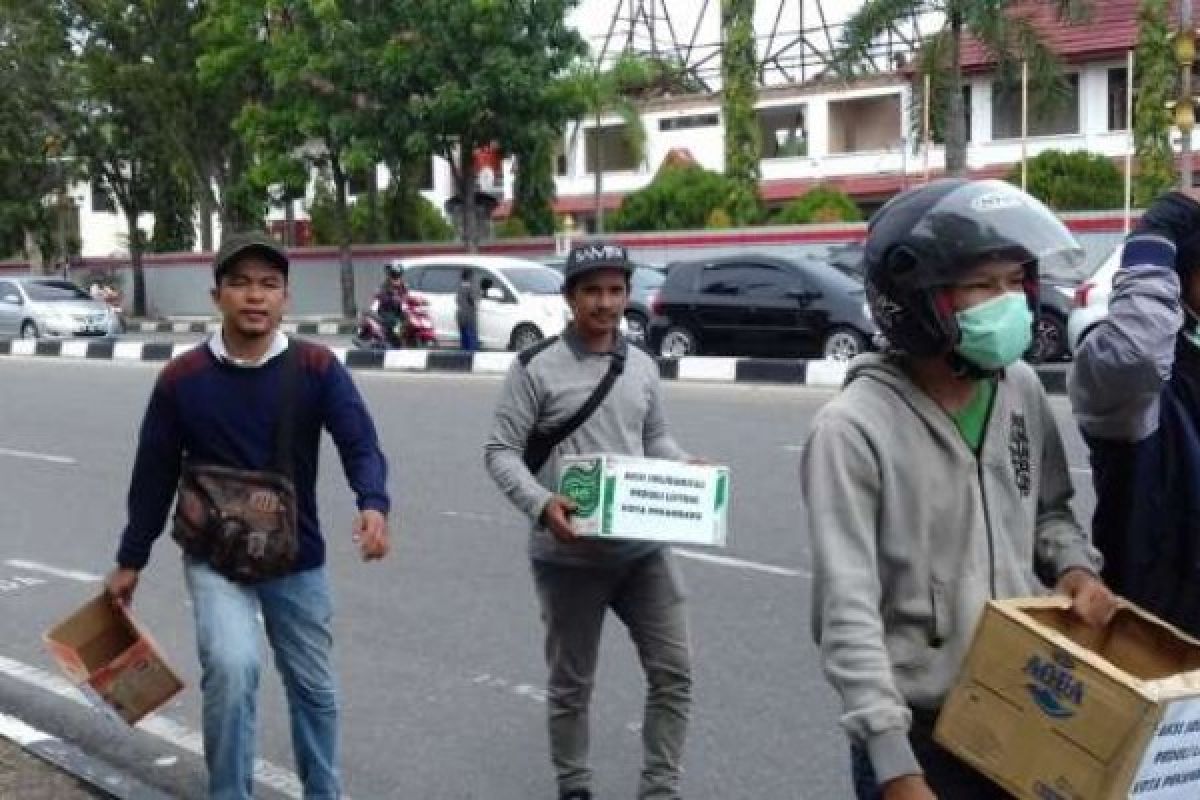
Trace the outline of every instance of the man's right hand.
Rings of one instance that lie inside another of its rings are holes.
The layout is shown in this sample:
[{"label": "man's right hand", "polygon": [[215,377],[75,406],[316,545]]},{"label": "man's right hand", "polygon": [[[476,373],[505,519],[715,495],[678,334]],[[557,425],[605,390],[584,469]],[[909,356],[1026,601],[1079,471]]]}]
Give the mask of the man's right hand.
[{"label": "man's right hand", "polygon": [[923,775],[905,775],[887,782],[883,787],[882,796],[883,800],[937,800],[937,797],[928,785]]},{"label": "man's right hand", "polygon": [[578,537],[573,528],[570,521],[570,515],[576,511],[578,507],[574,501],[562,495],[554,495],[547,504],[542,512],[541,521],[560,542],[569,543],[577,541]]},{"label": "man's right hand", "polygon": [[128,568],[118,567],[112,571],[106,579],[105,584],[108,591],[116,600],[124,606],[130,606],[139,580],[139,570]]}]

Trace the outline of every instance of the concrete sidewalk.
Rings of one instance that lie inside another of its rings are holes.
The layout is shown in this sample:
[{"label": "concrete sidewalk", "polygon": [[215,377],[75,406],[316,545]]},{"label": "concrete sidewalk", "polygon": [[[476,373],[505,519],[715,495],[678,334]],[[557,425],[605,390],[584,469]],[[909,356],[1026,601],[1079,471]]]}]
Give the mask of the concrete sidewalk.
[{"label": "concrete sidewalk", "polygon": [[0,735],[0,798],[19,798],[23,800],[92,800],[111,797],[78,780],[59,768],[26,751],[18,744]]}]

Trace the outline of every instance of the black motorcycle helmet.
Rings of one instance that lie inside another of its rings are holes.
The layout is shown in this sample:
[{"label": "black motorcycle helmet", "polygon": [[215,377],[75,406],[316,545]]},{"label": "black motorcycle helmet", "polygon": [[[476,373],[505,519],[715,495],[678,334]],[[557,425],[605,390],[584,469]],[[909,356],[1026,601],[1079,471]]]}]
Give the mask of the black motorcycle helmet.
[{"label": "black motorcycle helmet", "polygon": [[404,275],[404,268],[402,264],[393,262],[384,266],[384,274],[386,280],[403,279]]},{"label": "black motorcycle helmet", "polygon": [[895,196],[870,220],[864,254],[867,299],[874,319],[891,350],[920,358],[951,353],[961,337],[953,310],[945,302],[941,289],[960,283],[978,264],[995,259],[1009,259],[1025,264],[1025,292],[1037,320],[1039,269],[1066,276],[1083,266],[1084,251],[1059,219],[1040,202],[1014,186],[998,180],[942,179]]}]

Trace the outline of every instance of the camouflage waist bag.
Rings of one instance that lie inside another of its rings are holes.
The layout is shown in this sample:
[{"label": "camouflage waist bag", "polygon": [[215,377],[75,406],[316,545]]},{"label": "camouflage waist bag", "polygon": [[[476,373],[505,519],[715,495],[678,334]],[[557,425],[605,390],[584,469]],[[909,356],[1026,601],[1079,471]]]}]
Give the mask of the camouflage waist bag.
[{"label": "camouflage waist bag", "polygon": [[283,354],[280,409],[275,436],[275,450],[270,469],[248,470],[217,464],[201,464],[185,460],[179,485],[172,536],[185,552],[194,558],[201,560],[232,581],[249,584],[285,576],[293,570],[298,554],[298,506],[291,459],[298,366],[294,342]]}]

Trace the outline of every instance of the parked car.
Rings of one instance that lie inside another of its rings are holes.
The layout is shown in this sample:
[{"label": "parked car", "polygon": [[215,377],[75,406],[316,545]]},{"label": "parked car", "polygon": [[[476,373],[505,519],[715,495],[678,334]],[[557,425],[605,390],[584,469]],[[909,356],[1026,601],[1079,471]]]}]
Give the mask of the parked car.
[{"label": "parked car", "polygon": [[715,354],[775,356],[818,356],[845,361],[867,350],[877,330],[870,317],[862,284],[825,263],[812,260],[793,260],[758,254],[745,254],[672,264],[658,295],[648,333],[650,350],[669,357]]},{"label": "parked car", "polygon": [[59,278],[44,276],[21,276],[17,277],[0,277],[0,337],[43,338],[95,337],[114,336],[120,333],[121,323],[119,317],[105,301],[95,299],[75,284]]},{"label": "parked car", "polygon": [[472,255],[449,255],[404,259],[405,280],[409,290],[426,301],[438,344],[442,346],[460,345],[456,316],[456,295],[464,270],[471,270],[473,278],[481,289],[481,299],[478,311],[478,330],[481,348],[496,350],[521,350],[551,336],[561,333],[571,315],[561,292],[563,279],[560,272],[536,262],[504,257]]},{"label": "parked car", "polygon": [[[631,287],[629,300],[625,315],[625,325],[623,329],[627,336],[636,341],[644,340],[648,323],[652,314],[651,305],[655,296],[665,280],[666,271],[664,267],[637,261],[631,279]],[[565,258],[557,257],[541,262],[561,272],[565,266]]]},{"label": "parked car", "polygon": [[1108,304],[1113,287],[1114,279],[1120,265],[1122,247],[1117,247],[1096,271],[1093,275],[1079,285],[1074,293],[1073,306],[1068,319],[1068,340],[1071,352],[1075,352],[1082,341],[1108,314]]},{"label": "parked car", "polygon": [[1067,328],[1068,320],[1076,290],[1076,285],[1056,278],[1044,277],[1039,281],[1039,298],[1040,306],[1033,344],[1025,357],[1031,361],[1044,363],[1057,362],[1069,359],[1072,351],[1068,344]]}]

